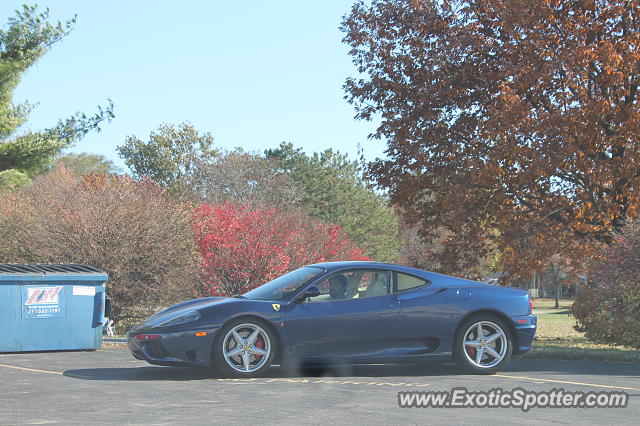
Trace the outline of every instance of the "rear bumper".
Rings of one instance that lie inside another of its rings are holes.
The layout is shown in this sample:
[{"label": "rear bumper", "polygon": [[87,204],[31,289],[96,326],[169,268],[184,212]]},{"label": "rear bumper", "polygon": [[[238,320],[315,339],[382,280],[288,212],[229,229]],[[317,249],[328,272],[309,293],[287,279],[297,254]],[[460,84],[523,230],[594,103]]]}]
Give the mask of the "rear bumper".
[{"label": "rear bumper", "polygon": [[516,334],[514,341],[514,354],[521,354],[530,350],[534,339],[537,327],[537,317],[533,315],[521,316],[511,317],[512,324]]},{"label": "rear bumper", "polygon": [[[157,333],[148,330],[143,333],[129,333],[128,338],[128,347],[134,357],[138,359],[144,360],[153,365],[170,366],[199,367],[211,367],[211,352],[214,335],[214,331],[207,331],[206,336],[196,336],[194,332],[166,333]],[[139,335],[147,336],[152,335],[153,339],[137,339]]]}]

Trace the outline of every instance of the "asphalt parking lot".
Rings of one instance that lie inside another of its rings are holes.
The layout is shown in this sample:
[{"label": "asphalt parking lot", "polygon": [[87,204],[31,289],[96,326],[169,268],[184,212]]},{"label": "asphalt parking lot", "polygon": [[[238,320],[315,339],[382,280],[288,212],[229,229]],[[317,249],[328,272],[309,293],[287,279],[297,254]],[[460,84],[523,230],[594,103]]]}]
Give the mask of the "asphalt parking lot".
[{"label": "asphalt parking lot", "polygon": [[[513,359],[505,371],[493,376],[462,375],[451,366],[361,366],[332,368],[307,372],[274,368],[266,378],[233,380],[214,377],[206,371],[152,366],[132,358],[127,349],[103,349],[92,352],[67,352],[0,354],[0,425],[21,424],[271,424],[293,423],[300,424],[537,424],[544,423],[567,424],[635,424],[640,416],[640,365],[632,364]],[[534,408],[526,412],[516,408],[398,408],[398,391],[434,391],[450,390],[456,386],[478,391],[499,387],[508,390],[518,387],[536,392],[561,388],[573,391],[626,391],[630,396],[627,408]]]}]

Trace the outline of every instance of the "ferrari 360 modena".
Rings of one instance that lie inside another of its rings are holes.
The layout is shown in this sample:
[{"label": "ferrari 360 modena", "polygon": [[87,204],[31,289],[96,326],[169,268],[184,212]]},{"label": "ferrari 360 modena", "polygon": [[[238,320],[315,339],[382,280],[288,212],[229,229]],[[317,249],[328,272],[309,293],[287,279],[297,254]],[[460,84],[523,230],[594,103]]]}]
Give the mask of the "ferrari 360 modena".
[{"label": "ferrari 360 modena", "polygon": [[273,365],[295,365],[332,362],[341,363],[413,363],[453,361],[471,373],[491,374],[505,367],[512,354],[522,354],[530,349],[536,330],[536,317],[532,315],[528,292],[513,288],[496,286],[398,265],[373,262],[330,262],[310,265],[297,269],[241,295],[195,299],[172,306],[153,315],[128,333],[128,346],[134,356],[155,365],[205,367],[231,377],[255,377],[263,374]]}]

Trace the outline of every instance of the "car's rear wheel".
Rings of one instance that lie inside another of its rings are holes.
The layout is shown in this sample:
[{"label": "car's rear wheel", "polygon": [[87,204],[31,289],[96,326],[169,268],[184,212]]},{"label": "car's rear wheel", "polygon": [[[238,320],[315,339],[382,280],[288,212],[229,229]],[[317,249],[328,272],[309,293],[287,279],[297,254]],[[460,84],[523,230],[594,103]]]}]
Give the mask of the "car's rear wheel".
[{"label": "car's rear wheel", "polygon": [[276,340],[269,326],[262,320],[253,319],[240,319],[229,322],[220,329],[214,344],[212,358],[214,367],[220,370],[224,375],[232,377],[256,377],[265,373],[271,365],[275,352]]},{"label": "car's rear wheel", "polygon": [[454,349],[454,359],[459,366],[468,371],[478,374],[493,374],[505,366],[509,362],[513,349],[511,334],[507,325],[499,318],[492,315],[486,314],[472,317],[461,323],[456,334]]}]

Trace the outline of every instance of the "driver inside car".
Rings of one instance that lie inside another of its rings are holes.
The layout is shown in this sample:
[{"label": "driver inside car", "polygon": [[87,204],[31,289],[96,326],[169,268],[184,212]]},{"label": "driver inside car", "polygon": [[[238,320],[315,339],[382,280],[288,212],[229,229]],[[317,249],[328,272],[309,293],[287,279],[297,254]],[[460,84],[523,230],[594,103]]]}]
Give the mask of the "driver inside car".
[{"label": "driver inside car", "polygon": [[342,275],[338,275],[333,277],[329,281],[329,292],[331,300],[335,300],[346,299],[346,293],[345,295],[347,284],[347,279]]}]

